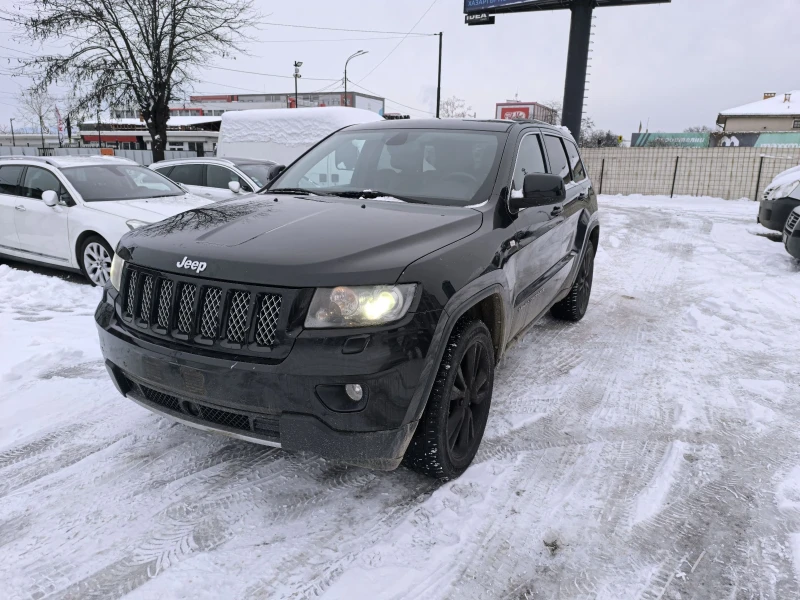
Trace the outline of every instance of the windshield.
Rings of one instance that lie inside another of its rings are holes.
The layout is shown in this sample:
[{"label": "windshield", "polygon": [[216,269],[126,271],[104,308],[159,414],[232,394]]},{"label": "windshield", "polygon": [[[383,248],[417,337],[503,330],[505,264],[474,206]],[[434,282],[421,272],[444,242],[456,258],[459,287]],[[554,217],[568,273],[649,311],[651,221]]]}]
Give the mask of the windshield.
[{"label": "windshield", "polygon": [[270,165],[262,164],[238,164],[237,167],[255,182],[258,187],[262,187],[268,183],[269,179]]},{"label": "windshield", "polygon": [[358,192],[367,192],[364,197],[385,196],[433,204],[462,206],[483,202],[491,193],[506,134],[480,131],[387,129],[378,131],[343,131],[326,139],[298,160],[270,185],[270,189],[296,189],[321,194],[340,194],[358,197]]},{"label": "windshield", "polygon": [[72,167],[62,169],[63,174],[76,189],[85,202],[104,201],[115,201],[184,195],[184,191],[165,177],[152,170],[134,165],[93,165],[95,166]]}]

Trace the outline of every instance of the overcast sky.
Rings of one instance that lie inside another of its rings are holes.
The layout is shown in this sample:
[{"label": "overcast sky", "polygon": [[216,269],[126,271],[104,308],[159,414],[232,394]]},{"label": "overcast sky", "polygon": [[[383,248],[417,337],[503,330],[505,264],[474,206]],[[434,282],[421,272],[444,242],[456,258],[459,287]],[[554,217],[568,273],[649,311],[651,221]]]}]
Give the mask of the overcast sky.
[{"label": "overcast sky", "polygon": [[[798,20],[800,0],[673,0],[672,4],[596,9],[587,111],[597,125],[628,136],[649,120],[649,131],[681,131],[692,124],[713,126],[719,111],[760,99],[763,92],[800,89]],[[463,0],[428,0],[303,0],[294,3],[256,0],[266,22],[309,26],[406,32],[425,14],[413,32],[444,32],[443,97],[455,95],[465,99],[481,117],[493,117],[495,103],[518,96],[520,100],[543,101],[562,100],[570,15],[568,11],[559,11],[498,16],[495,26],[467,27],[463,22]],[[249,45],[250,55],[233,60],[216,60],[212,65],[291,76],[293,60],[303,60],[301,91],[315,91],[331,84],[310,78],[341,79],[345,59],[360,48],[370,52],[350,62],[349,78],[375,93],[419,110],[410,110],[389,102],[386,109],[421,116],[434,111],[438,44],[437,37],[408,37],[397,47],[400,38],[340,41],[344,38],[373,38],[381,35],[266,26],[252,33],[260,40]],[[202,71],[195,88],[198,93],[284,92],[293,89],[293,80],[236,73],[211,67]],[[0,53],[0,124],[15,115],[14,93],[26,80],[5,76],[10,57],[38,49],[9,39],[7,27],[0,26]],[[0,7],[11,8],[12,0],[0,0]],[[397,48],[376,70],[370,71]]]}]

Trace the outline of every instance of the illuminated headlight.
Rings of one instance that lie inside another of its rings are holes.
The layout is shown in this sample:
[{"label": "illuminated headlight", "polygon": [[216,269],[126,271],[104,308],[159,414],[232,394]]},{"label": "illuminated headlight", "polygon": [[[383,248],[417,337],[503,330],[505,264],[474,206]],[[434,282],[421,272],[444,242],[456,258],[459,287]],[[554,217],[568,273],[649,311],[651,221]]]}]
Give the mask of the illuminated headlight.
[{"label": "illuminated headlight", "polygon": [[305,328],[323,328],[356,327],[379,325],[399,320],[408,312],[414,296],[416,284],[404,284],[395,286],[373,286],[322,288],[317,289],[312,300],[305,323]]},{"label": "illuminated headlight", "polygon": [[140,220],[130,220],[126,222],[126,224],[130,230],[132,230],[151,224]]},{"label": "illuminated headlight", "polygon": [[122,274],[124,268],[125,262],[116,252],[113,258],[110,271],[110,280],[113,287],[118,291],[120,291]]}]

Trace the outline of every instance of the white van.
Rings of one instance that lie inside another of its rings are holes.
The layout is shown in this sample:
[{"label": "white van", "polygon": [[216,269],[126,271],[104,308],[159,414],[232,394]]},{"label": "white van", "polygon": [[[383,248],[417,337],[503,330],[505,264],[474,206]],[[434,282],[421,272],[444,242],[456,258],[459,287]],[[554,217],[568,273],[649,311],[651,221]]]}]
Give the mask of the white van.
[{"label": "white van", "polygon": [[346,126],[383,120],[382,115],[362,109],[345,107],[311,107],[313,108],[231,111],[223,114],[216,154],[218,158],[240,158],[269,160],[283,165],[289,165],[309,148],[332,133]]}]

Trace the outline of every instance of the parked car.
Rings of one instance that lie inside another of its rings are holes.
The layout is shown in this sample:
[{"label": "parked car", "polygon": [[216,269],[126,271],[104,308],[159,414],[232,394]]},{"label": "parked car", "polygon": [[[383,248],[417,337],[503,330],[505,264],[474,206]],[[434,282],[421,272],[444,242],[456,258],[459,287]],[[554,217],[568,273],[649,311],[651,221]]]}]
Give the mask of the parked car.
[{"label": "parked car", "polygon": [[151,164],[150,168],[181,184],[191,192],[208,199],[216,201],[228,198],[240,193],[250,193],[258,190],[265,186],[276,171],[276,162],[254,159],[222,158],[192,158],[162,161]]},{"label": "parked car", "polygon": [[[111,279],[96,313],[101,346],[111,377],[122,394],[149,409],[195,427],[290,450],[311,451],[331,459],[383,469],[394,469],[402,462],[435,478],[457,478],[473,460],[488,421],[496,364],[512,339],[547,312],[564,321],[579,321],[588,310],[599,231],[596,195],[573,140],[565,130],[534,121],[399,120],[351,126],[326,138],[288,168],[261,193],[225,201],[125,234],[116,252]],[[330,160],[350,175],[320,186],[312,176]]]},{"label": "parked car", "polygon": [[0,256],[17,260],[82,272],[93,285],[104,285],[109,277],[114,248],[123,234],[131,230],[210,202],[188,193],[163,176],[124,158],[79,156],[43,158],[25,157],[0,157]]},{"label": "parked car", "polygon": [[783,231],[789,216],[793,209],[800,205],[800,166],[779,173],[766,189],[760,205],[757,221],[767,228],[777,231]]},{"label": "parked car", "polygon": [[787,221],[783,236],[783,239],[787,252],[795,258],[800,259],[800,206],[793,210]]}]

